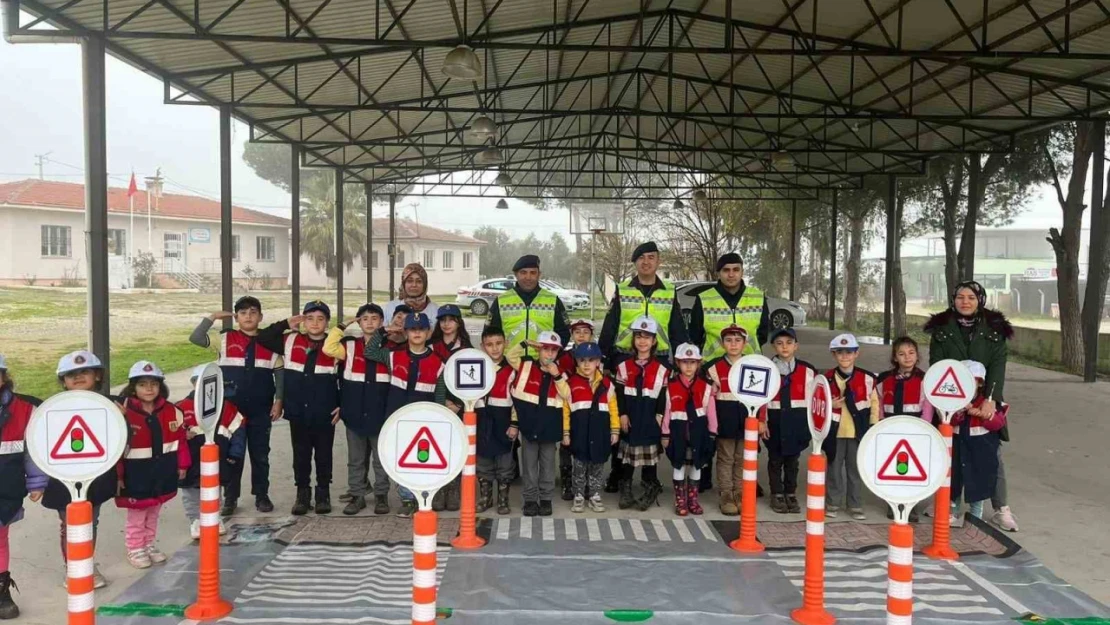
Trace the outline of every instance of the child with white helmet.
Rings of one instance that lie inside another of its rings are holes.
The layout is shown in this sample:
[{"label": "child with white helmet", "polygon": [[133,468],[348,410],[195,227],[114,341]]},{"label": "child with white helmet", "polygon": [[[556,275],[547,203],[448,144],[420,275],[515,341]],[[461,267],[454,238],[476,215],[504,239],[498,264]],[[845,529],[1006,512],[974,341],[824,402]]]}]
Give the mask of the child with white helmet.
[{"label": "child with white helmet", "polygon": [[672,464],[675,496],[675,511],[679,516],[700,515],[704,512],[698,500],[698,484],[701,478],[701,471],[710,455],[718,429],[717,418],[712,386],[700,372],[702,357],[699,347],[684,342],[675,349],[673,356],[678,372],[667,385],[661,418],[662,443]]}]

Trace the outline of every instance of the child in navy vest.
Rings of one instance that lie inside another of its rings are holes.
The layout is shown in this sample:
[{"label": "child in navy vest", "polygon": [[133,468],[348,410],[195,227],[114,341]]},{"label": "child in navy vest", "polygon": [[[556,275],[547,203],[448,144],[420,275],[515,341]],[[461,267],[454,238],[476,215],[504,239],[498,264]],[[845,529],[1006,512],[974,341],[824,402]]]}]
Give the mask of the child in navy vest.
[{"label": "child in navy vest", "polygon": [[[560,372],[568,376],[575,372],[577,366],[573,353],[574,348],[578,345],[593,341],[593,325],[589,320],[579,319],[571,323],[570,328],[571,340],[558,357],[557,362]],[[572,501],[574,497],[573,481],[572,477],[573,465],[570,447],[559,447],[559,476],[562,486],[561,498],[565,501]],[[616,492],[615,482],[619,477],[617,469],[619,461],[615,452],[612,458],[613,467],[605,488],[606,492]]]},{"label": "child in navy vest", "polygon": [[795,357],[798,346],[796,334],[792,327],[776,331],[770,338],[776,354],[772,360],[780,372],[781,379],[780,390],[767,407],[767,427],[764,436],[764,445],[768,451],[769,484],[772,495],[770,508],[777,513],[801,513],[796,494],[800,455],[807,447],[811,439],[808,423],[807,389],[818,373],[812,365]]},{"label": "child in navy vest", "polygon": [[986,370],[983,364],[975,361],[962,361],[976,379],[976,395],[968,407],[953,414],[952,423],[954,429],[952,471],[952,515],[957,514],[961,499],[968,502],[970,514],[981,519],[983,515],[984,502],[993,497],[998,473],[998,450],[1001,444],[1000,430],[1007,424],[1009,405],[1004,402],[996,402],[994,413],[989,413],[986,401],[990,395],[984,384]]},{"label": "child in navy vest", "polygon": [[[632,321],[634,355],[624,359],[616,366],[614,374],[621,432],[618,451],[622,474],[619,486],[619,509],[637,508],[643,512],[657,504],[662,485],[658,477],[658,460],[660,453],[661,430],[657,417],[664,413],[663,396],[672,372],[656,355],[658,324],[653,318],[645,316]],[[642,492],[638,500],[633,493],[632,482],[636,467],[641,469]]]},{"label": "child in navy vest", "polygon": [[503,331],[499,328],[488,326],[482,332],[482,348],[494,362],[497,368],[493,387],[487,396],[475,403],[477,422],[476,446],[479,489],[477,512],[484,512],[493,506],[493,483],[497,482],[497,513],[502,516],[511,513],[509,498],[510,486],[514,478],[513,444],[517,437],[518,429],[510,391],[515,380],[515,372],[504,356],[505,338]]},{"label": "child in navy vest", "polygon": [[617,443],[620,426],[620,414],[611,382],[601,371],[601,352],[596,343],[590,342],[575,346],[574,353],[577,364],[576,372],[557,384],[563,400],[563,447],[570,449],[572,453],[574,498],[571,512],[580,513],[585,511],[587,484],[590,492],[589,507],[594,512],[605,512],[605,507],[601,499],[602,475],[605,463],[610,456],[611,446]]},{"label": "child in navy vest", "polygon": [[19,609],[11,597],[11,588],[14,584],[10,571],[10,551],[9,536],[11,525],[24,518],[23,499],[28,496],[32,502],[39,502],[47,485],[47,477],[34,463],[26,452],[24,443],[26,428],[35,409],[41,402],[35,398],[14,393],[15,385],[8,371],[4,356],[0,353],[0,620],[15,619],[19,614]]},{"label": "child in navy vest", "polygon": [[563,345],[558,333],[544,331],[540,333],[538,340],[529,345],[537,350],[538,359],[522,359],[525,350],[519,345],[513,346],[507,354],[508,361],[519,371],[511,390],[521,444],[521,472],[523,480],[523,516],[549,516],[553,515],[552,500],[555,484],[554,473],[558,444],[562,438],[562,419],[563,400],[558,391],[557,382],[567,377],[559,369],[556,361]]},{"label": "child in navy vest", "polygon": [[703,467],[711,452],[718,429],[715,404],[712,397],[712,386],[699,372],[702,358],[698,347],[685,343],[675,348],[674,357],[678,372],[667,386],[664,403],[664,413],[661,417],[662,443],[672,464],[675,495],[675,511],[680,517],[688,514],[701,515],[703,511],[698,499],[698,485]]},{"label": "child in navy vest", "polygon": [[822,447],[828,458],[826,513],[830,518],[835,518],[846,500],[851,517],[855,520],[866,520],[862,506],[862,485],[857,464],[858,443],[870,425],[878,422],[880,413],[879,399],[875,391],[875,375],[857,366],[859,345],[853,334],[840,334],[831,341],[830,350],[838,365],[826,372],[833,401],[833,423]]}]

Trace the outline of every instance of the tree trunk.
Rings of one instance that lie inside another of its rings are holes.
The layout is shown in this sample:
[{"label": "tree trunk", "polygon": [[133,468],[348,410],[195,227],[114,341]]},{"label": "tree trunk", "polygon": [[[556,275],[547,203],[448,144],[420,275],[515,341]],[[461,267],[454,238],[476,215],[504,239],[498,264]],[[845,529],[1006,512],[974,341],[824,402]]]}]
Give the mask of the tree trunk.
[{"label": "tree trunk", "polygon": [[975,239],[980,206],[986,189],[981,179],[982,167],[980,155],[972,152],[969,156],[968,189],[968,206],[961,234],[960,248],[958,253],[959,273],[961,281],[974,280]]},{"label": "tree trunk", "polygon": [[907,332],[906,323],[906,307],[907,303],[903,280],[900,249],[902,239],[903,221],[905,202],[905,197],[899,197],[895,204],[895,223],[894,227],[895,239],[893,248],[895,252],[892,259],[892,332],[895,337],[905,336]]},{"label": "tree trunk", "polygon": [[865,220],[865,215],[849,214],[850,236],[849,252],[845,270],[844,327],[849,330],[855,330],[857,326],[857,315],[859,294],[860,272],[860,264],[863,243]]},{"label": "tree trunk", "polygon": [[947,179],[941,179],[943,202],[943,238],[945,250],[945,273],[946,289],[941,298],[941,302],[947,302],[956,285],[960,280],[957,240],[958,226],[958,212],[962,196],[964,180],[964,158],[956,158],[952,168],[952,182],[949,186]]},{"label": "tree trunk", "polygon": [[[1106,195],[1106,185],[1099,185],[1105,168],[1105,161],[1103,160],[1101,169],[1095,168],[1092,172],[1092,202],[1090,222],[1090,236],[1087,280],[1082,313],[1085,348],[1095,347],[1095,362],[1093,366],[1086,359],[1087,354],[1085,349],[1085,368],[1084,375],[1087,381],[1092,381],[1089,375],[1091,371],[1097,372],[1097,350],[1099,328],[1104,312],[1110,264],[1110,200]],[[1092,140],[1093,151],[1105,151],[1105,122],[1094,124]],[[1101,186],[1101,190],[1093,187]]]}]

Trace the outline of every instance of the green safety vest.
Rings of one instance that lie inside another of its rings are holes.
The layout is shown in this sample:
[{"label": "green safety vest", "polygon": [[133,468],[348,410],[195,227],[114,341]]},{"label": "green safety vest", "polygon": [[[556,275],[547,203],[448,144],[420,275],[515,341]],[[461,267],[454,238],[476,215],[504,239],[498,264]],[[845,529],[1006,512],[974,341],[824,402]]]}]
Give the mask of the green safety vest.
[{"label": "green safety vest", "polygon": [[764,304],[764,294],[753,286],[746,286],[736,308],[730,308],[715,286],[698,295],[703,311],[703,322],[706,336],[703,348],[703,356],[706,362],[726,354],[720,332],[734,324],[744,328],[748,335],[748,340],[743,354],[760,354],[759,341],[757,334]]},{"label": "green safety vest", "polygon": [[[503,330],[505,333],[507,346],[517,345],[523,341],[535,340],[542,331],[554,331],[558,298],[551,292],[541,288],[531,303],[527,305],[515,290],[511,290],[499,296],[497,300]],[[530,348],[525,346],[525,355],[529,355]]]},{"label": "green safety vest", "polygon": [[657,277],[662,287],[652,292],[651,297],[645,297],[641,291],[632,285],[630,280],[618,286],[618,294],[621,312],[620,321],[620,331],[615,343],[615,348],[628,352],[633,351],[633,332],[631,326],[636,319],[642,316],[649,316],[658,323],[657,348],[659,352],[670,351],[668,332],[675,293],[674,287]]}]

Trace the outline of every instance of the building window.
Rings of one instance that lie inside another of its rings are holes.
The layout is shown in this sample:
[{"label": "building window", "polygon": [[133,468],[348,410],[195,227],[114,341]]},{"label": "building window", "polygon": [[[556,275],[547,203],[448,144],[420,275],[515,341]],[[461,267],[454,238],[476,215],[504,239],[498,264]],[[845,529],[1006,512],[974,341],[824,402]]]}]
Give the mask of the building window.
[{"label": "building window", "polygon": [[435,264],[435,250],[424,250],[424,260],[423,265],[425,269],[430,269],[434,268]]},{"label": "building window", "polygon": [[125,256],[127,251],[126,238],[126,231],[122,229],[108,229],[108,251],[110,255],[119,256]]},{"label": "building window", "polygon": [[443,258],[442,269],[453,269],[453,251],[443,251]]},{"label": "building window", "polygon": [[473,252],[464,252],[462,258],[462,269],[471,269],[473,266]]},{"label": "building window", "polygon": [[164,250],[163,254],[164,258],[179,259],[184,259],[184,235],[179,233],[164,233]]},{"label": "building window", "polygon": [[373,270],[379,268],[379,253],[377,250],[373,250],[371,254],[371,262]]},{"label": "building window", "polygon": [[57,226],[41,225],[41,255],[44,257],[71,257],[72,253],[71,244],[71,228],[67,226]]},{"label": "building window", "polygon": [[259,236],[256,239],[256,257],[258,261],[272,262],[275,261],[275,240],[273,237]]},{"label": "building window", "polygon": [[402,268],[406,265],[406,261],[405,252],[399,249],[396,252],[396,268]]},{"label": "building window", "polygon": [[241,247],[239,235],[232,235],[232,261],[239,261],[241,257],[240,256],[240,247]]}]

